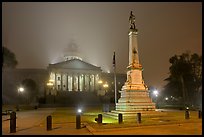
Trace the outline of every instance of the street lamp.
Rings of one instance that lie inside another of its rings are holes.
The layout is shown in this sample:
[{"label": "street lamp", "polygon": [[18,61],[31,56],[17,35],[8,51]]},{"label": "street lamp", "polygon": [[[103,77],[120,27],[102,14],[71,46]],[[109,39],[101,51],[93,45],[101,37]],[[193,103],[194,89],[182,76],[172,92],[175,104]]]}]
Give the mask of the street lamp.
[{"label": "street lamp", "polygon": [[51,95],[51,89],[53,85],[53,83],[49,81],[47,84],[49,91],[49,95]]},{"label": "street lamp", "polygon": [[153,93],[157,98],[158,95],[158,91],[156,90],[154,90]]},{"label": "street lamp", "polygon": [[105,103],[103,109],[104,107],[104,111],[107,112],[109,111],[109,98],[107,94],[107,89],[109,86],[107,83],[107,81],[104,85],[103,83],[103,87],[105,90],[104,103]]},{"label": "street lamp", "polygon": [[98,83],[101,84],[104,82],[101,80],[99,80]]},{"label": "street lamp", "polygon": [[154,90],[153,93],[155,96],[156,109],[157,107],[158,109],[158,105],[157,98],[159,94],[157,90]]},{"label": "street lamp", "polygon": [[107,81],[103,86],[104,88],[108,88],[109,86],[107,83]]},{"label": "street lamp", "polygon": [[[49,94],[50,96],[51,94],[51,89],[52,89],[54,84],[52,83],[55,81],[50,79],[48,83],[47,83]],[[54,104],[55,102],[55,93],[54,95]]]},{"label": "street lamp", "polygon": [[99,86],[99,90],[103,89],[101,88],[103,81],[101,80],[98,81]]},{"label": "street lamp", "polygon": [[80,108],[78,108],[77,111],[77,113],[81,114],[82,113],[82,109]]},{"label": "street lamp", "polygon": [[105,90],[105,95],[107,93],[107,89],[109,86],[107,83],[107,81],[104,85],[103,83],[103,86]]},{"label": "street lamp", "polygon": [[55,82],[53,81],[55,80],[51,79],[48,81],[53,84]]},{"label": "street lamp", "polygon": [[21,92],[24,92],[24,88],[23,87],[19,87],[18,90],[19,94]]},{"label": "street lamp", "polygon": [[17,89],[18,93],[18,103],[16,108],[18,112],[19,110],[19,106],[20,102],[19,104],[20,97],[20,94],[24,92],[24,88],[22,87],[20,87]]}]

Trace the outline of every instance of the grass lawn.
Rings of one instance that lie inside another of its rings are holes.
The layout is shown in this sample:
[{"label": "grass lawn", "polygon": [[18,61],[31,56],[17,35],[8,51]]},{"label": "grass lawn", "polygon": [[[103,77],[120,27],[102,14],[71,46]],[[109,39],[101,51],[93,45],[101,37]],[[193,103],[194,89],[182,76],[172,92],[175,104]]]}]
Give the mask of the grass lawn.
[{"label": "grass lawn", "polygon": [[[202,119],[198,119],[198,111],[190,111],[190,119],[185,119],[185,111],[160,112],[162,113],[166,113],[166,114],[162,116],[148,117],[142,117],[142,123],[138,124],[136,121],[136,119],[131,121],[125,121],[121,124],[118,124],[118,120],[110,117],[104,116],[102,111],[102,107],[89,107],[85,109],[83,109],[81,116],[81,123],[88,123],[88,124],[93,126],[96,128],[110,128],[138,126],[158,125],[165,124],[171,124],[176,123],[181,124],[179,123],[184,123],[188,122],[189,123],[198,122],[202,122]],[[62,108],[57,108],[51,115],[53,124],[57,124],[72,123],[76,122],[76,115],[77,111],[76,108],[66,107]],[[95,120],[98,116],[98,114],[102,114],[103,116],[103,121],[102,119],[103,124],[98,124]]]}]

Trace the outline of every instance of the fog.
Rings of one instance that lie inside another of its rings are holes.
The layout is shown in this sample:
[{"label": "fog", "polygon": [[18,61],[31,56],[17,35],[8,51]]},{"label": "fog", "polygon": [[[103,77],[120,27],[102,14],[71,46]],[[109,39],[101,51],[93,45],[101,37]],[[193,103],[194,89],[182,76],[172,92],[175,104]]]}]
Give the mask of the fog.
[{"label": "fog", "polygon": [[160,88],[165,84],[164,79],[168,77],[170,63],[169,58],[176,54],[181,54],[187,51],[194,53],[202,54],[202,2],[169,3],[165,2],[161,3],[153,2],[127,2],[108,2],[104,3],[96,2],[53,2],[16,2],[4,2],[2,5],[2,44],[14,52],[19,63],[17,68],[42,68],[46,69],[49,63],[56,63],[64,60],[63,56],[75,53],[83,59],[84,61],[100,67],[106,72],[113,72],[112,65],[112,58],[114,50],[116,54],[116,69],[117,73],[126,73],[128,62],[128,34],[129,26],[128,21],[131,9],[136,18],[136,26],[139,31],[138,36],[138,46],[140,62],[144,69],[143,73],[145,82],[148,86],[153,86]]}]

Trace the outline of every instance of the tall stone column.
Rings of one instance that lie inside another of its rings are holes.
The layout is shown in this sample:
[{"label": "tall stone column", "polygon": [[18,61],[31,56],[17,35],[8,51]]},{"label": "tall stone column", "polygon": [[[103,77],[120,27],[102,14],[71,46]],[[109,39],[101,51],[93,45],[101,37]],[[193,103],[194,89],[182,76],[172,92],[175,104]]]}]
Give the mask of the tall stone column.
[{"label": "tall stone column", "polygon": [[94,83],[94,91],[96,91],[96,83],[95,85],[96,81],[96,75],[94,75],[94,81],[93,79]]},{"label": "tall stone column", "polygon": [[75,90],[75,74],[73,74],[72,77],[72,88],[74,92]]},{"label": "tall stone column", "polygon": [[91,90],[90,85],[91,87],[90,83],[91,79],[90,75],[91,77],[90,73],[88,78],[89,78],[88,86],[89,84],[89,93]]},{"label": "tall stone column", "polygon": [[55,71],[55,88],[57,91],[57,76]]},{"label": "tall stone column", "polygon": [[81,87],[81,91],[84,91],[84,78],[82,73],[81,75],[81,83],[80,81]]},{"label": "tall stone column", "polygon": [[137,30],[130,30],[129,35],[129,65],[130,65],[134,63],[139,66],[139,58],[138,51],[137,36]]},{"label": "tall stone column", "polygon": [[66,88],[67,92],[69,90],[68,87],[68,82],[69,84],[68,77],[68,72],[66,75],[67,83],[66,81],[66,86],[67,84]]},{"label": "tall stone column", "polygon": [[83,74],[83,91],[85,91],[85,78],[86,74]]},{"label": "tall stone column", "polygon": [[72,74],[69,73],[68,76],[68,90],[71,91],[72,91]]}]

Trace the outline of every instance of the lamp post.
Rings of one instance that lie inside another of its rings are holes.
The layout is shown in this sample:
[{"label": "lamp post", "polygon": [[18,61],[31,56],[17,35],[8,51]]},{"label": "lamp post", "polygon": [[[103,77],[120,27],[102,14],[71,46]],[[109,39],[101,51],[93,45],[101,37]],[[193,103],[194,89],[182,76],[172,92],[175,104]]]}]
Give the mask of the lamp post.
[{"label": "lamp post", "polygon": [[107,83],[107,81],[104,85],[103,83],[103,87],[105,91],[105,95],[104,99],[105,107],[104,105],[105,109],[105,112],[108,112],[109,110],[109,98],[107,93],[107,89],[109,86]]},{"label": "lamp post", "polygon": [[158,95],[158,91],[156,90],[154,90],[153,93],[157,98]]},{"label": "lamp post", "polygon": [[50,96],[51,94],[51,89],[53,85],[53,83],[52,82],[48,82],[47,84],[49,93]]},{"label": "lamp post", "polygon": [[18,104],[16,109],[17,109],[18,112],[19,110],[19,106],[20,102],[19,104],[20,97],[20,94],[24,92],[24,88],[22,87],[20,87],[17,89],[18,93]]},{"label": "lamp post", "polygon": [[[53,84],[52,80],[48,80],[50,81],[47,83],[48,89],[48,90],[49,93],[47,94],[51,95],[51,90],[54,84]],[[54,96],[54,104],[55,102],[55,94]]]},{"label": "lamp post", "polygon": [[155,96],[156,109],[157,107],[158,109],[158,104],[157,99],[159,94],[157,90],[154,90],[153,93]]},{"label": "lamp post", "polygon": [[99,86],[99,90],[103,89],[102,88],[102,85],[103,81],[101,80],[98,81]]},{"label": "lamp post", "polygon": [[104,85],[103,83],[103,86],[105,90],[105,95],[107,93],[107,89],[109,86],[107,83],[107,81]]},{"label": "lamp post", "polygon": [[102,80],[98,80],[98,93],[96,94],[101,95],[102,91],[102,87],[103,81]]},{"label": "lamp post", "polygon": [[101,84],[104,82],[101,80],[99,80],[98,83]]}]

